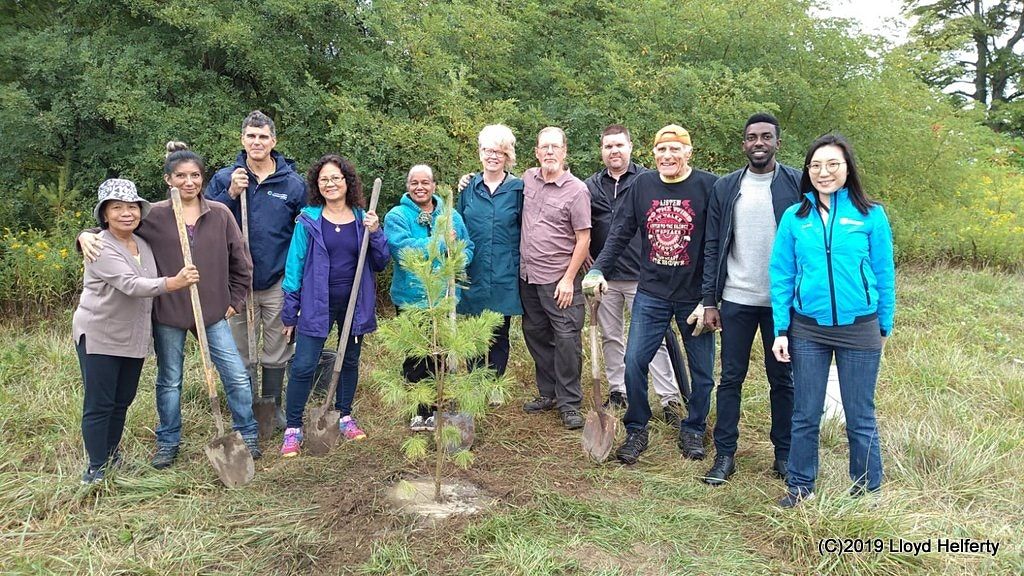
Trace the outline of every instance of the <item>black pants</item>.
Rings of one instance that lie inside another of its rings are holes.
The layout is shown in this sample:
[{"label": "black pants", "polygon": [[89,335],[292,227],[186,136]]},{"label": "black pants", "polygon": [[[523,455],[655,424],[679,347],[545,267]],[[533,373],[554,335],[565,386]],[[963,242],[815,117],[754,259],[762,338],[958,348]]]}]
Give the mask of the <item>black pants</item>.
[{"label": "black pants", "polygon": [[579,411],[582,400],[581,379],[582,363],[582,344],[581,333],[585,319],[584,298],[581,286],[581,280],[578,275],[574,281],[574,294],[571,305],[564,309],[559,308],[554,298],[556,283],[540,285],[520,281],[520,291],[523,310],[523,332],[526,345],[535,362],[538,391],[540,396],[554,399],[560,411]]},{"label": "black pants", "polygon": [[86,338],[83,334],[76,347],[84,384],[82,435],[89,458],[89,467],[94,469],[103,466],[118,447],[122,437],[127,410],[135,398],[144,358],[130,358],[107,355],[86,353]]},{"label": "black pants", "polygon": [[[498,377],[503,376],[507,368],[510,354],[510,338],[509,334],[510,328],[511,316],[503,316],[503,323],[495,328],[493,334],[493,339],[486,356],[487,367],[495,370]],[[474,359],[469,362],[469,369],[472,370],[484,365],[483,357]]]},{"label": "black pants", "polygon": [[790,450],[794,387],[790,364],[777,362],[771,349],[774,341],[772,307],[747,306],[723,300],[720,311],[722,325],[721,340],[721,377],[717,392],[717,417],[714,435],[717,454],[735,455],[737,447],[742,385],[747,375],[751,350],[756,333],[760,327],[766,374],[770,389],[769,393],[771,413],[770,438],[773,444],[776,459],[786,461]]},{"label": "black pants", "polygon": [[[403,361],[402,370],[403,378],[410,383],[416,383],[428,378],[434,377],[438,372],[443,364],[440,357],[420,358],[412,357],[408,357]],[[417,414],[424,418],[431,417],[437,407],[420,404],[417,409]],[[402,308],[397,308],[395,313],[399,314],[403,313]]]}]

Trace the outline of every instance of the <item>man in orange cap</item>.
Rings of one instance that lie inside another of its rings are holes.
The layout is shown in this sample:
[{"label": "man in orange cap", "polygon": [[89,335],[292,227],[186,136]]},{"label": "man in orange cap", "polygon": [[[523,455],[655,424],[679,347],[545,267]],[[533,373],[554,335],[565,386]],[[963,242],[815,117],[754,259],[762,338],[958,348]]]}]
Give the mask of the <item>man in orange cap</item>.
[{"label": "man in orange cap", "polygon": [[[612,233],[583,283],[584,291],[604,290],[607,284],[601,271],[614,264],[637,231],[641,230],[641,272],[633,307],[625,358],[625,379],[628,407],[623,420],[628,434],[616,457],[625,464],[634,464],[648,445],[647,425],[651,415],[647,394],[648,367],[674,317],[681,330],[692,387],[687,418],[680,424],[678,444],[686,458],[704,459],[703,437],[713,387],[714,333],[703,333],[703,311],[701,305],[705,219],[708,201],[718,176],[689,166],[693,148],[689,132],[679,125],[669,125],[658,131],[654,139],[655,170],[636,177],[629,197],[616,215]],[[685,328],[699,319],[694,330]]]}]

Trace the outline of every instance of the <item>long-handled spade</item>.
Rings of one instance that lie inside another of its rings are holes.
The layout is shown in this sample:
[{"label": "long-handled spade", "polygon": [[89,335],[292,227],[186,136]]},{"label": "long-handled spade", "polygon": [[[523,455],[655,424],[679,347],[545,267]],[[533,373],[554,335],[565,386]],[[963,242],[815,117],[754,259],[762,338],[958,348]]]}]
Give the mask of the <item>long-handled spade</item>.
[{"label": "long-handled spade", "polygon": [[[340,433],[338,426],[340,414],[337,410],[330,409],[334,399],[349,337],[361,279],[364,268],[370,233],[364,230],[359,252],[353,284],[339,340],[338,348],[329,387],[323,404],[310,407],[304,443],[304,450],[315,457],[325,455],[337,443]],[[368,211],[375,211],[379,197],[381,186],[381,181],[378,177],[374,182]]]},{"label": "long-handled spade", "polygon": [[[213,415],[218,434],[205,447],[206,456],[226,487],[233,488],[247,484],[253,479],[255,472],[253,459],[240,434],[236,431],[225,434],[206,333],[197,284],[190,285],[190,295],[197,335],[200,346],[203,369]],[[193,264],[190,245],[187,235],[180,193],[177,188],[172,187],[170,191],[173,209],[177,225],[184,263],[188,267]]]},{"label": "long-handled spade", "polygon": [[598,328],[596,315],[600,302],[600,292],[596,290],[594,296],[588,300],[590,311],[590,351],[593,387],[592,392],[594,409],[587,415],[582,435],[582,445],[584,453],[595,462],[600,463],[606,460],[611,451],[615,436],[617,424],[617,419],[603,408],[600,386],[600,369],[598,357],[599,351],[597,337]]},{"label": "long-handled spade", "polygon": [[[252,409],[258,425],[258,436],[261,441],[266,441],[273,435],[277,405],[274,398],[270,397],[265,398],[261,396],[259,384],[259,355],[255,327],[256,320],[252,285],[251,280],[247,290],[246,303],[246,318],[249,370],[252,394]],[[241,213],[242,231],[246,248],[251,257],[249,228],[248,224],[247,191],[243,191],[239,196]]]}]

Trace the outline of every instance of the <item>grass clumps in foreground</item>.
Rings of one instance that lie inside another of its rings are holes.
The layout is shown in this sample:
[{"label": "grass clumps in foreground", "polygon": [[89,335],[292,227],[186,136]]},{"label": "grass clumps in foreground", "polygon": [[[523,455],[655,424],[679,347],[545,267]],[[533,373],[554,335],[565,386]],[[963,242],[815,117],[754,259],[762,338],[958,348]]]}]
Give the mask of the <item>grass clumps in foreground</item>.
[{"label": "grass clumps in foreground", "polygon": [[[905,574],[1024,574],[1024,449],[1024,276],[943,268],[899,271],[897,331],[887,345],[877,398],[887,479],[882,496],[857,500],[846,497],[846,442],[841,425],[823,428],[819,498],[793,511],[780,511],[774,504],[785,489],[771,474],[767,385],[756,353],[745,394],[737,475],[729,485],[715,490],[697,481],[711,463],[681,460],[671,430],[659,422],[651,428],[651,448],[634,468],[590,464],[581,452],[578,433],[565,432],[552,415],[523,416],[518,403],[533,393],[530,363],[520,340],[514,342],[512,373],[523,385],[515,400],[494,412],[478,430],[474,467],[453,473],[482,487],[501,502],[488,514],[425,526],[387,509],[382,495],[391,482],[428,470],[401,457],[406,424],[362,385],[356,407],[370,437],[363,442],[339,445],[327,458],[280,459],[273,444],[257,466],[257,479],[245,490],[224,491],[201,451],[212,430],[196,357],[190,357],[183,405],[186,439],[179,465],[159,473],[146,463],[153,447],[153,360],[148,362],[126,432],[127,466],[96,491],[82,491],[77,483],[84,461],[79,437],[80,379],[64,316],[25,331],[9,325],[0,335],[0,497],[0,566],[5,574],[311,573],[512,575],[781,574],[901,575]],[[1000,542],[998,555],[862,553],[819,555],[818,542],[826,537],[916,541],[962,538]],[[371,338],[364,358],[394,363]]]}]

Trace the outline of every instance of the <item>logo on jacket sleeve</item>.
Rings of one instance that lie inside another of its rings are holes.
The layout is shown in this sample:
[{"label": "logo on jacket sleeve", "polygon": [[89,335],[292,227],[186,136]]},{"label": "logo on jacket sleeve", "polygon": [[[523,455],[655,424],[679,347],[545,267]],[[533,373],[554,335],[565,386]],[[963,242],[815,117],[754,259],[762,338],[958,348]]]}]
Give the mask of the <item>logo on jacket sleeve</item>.
[{"label": "logo on jacket sleeve", "polygon": [[686,249],[691,239],[695,214],[690,200],[672,199],[652,200],[651,207],[646,214],[646,231],[651,245],[650,260],[657,265],[670,266],[687,266],[690,262]]}]

